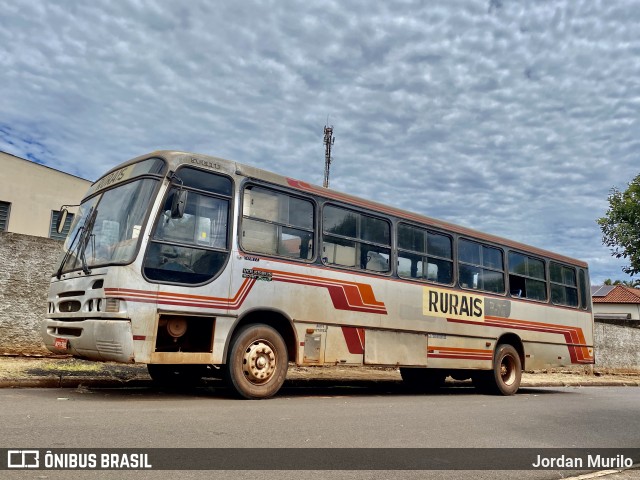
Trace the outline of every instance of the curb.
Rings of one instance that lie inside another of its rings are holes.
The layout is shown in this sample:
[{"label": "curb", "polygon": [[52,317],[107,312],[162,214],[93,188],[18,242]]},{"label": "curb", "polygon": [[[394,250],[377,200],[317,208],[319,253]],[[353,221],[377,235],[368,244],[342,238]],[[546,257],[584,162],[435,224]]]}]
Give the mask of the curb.
[{"label": "curb", "polygon": [[576,382],[569,381],[543,381],[539,382],[531,381],[523,381],[521,384],[521,388],[543,387],[588,387],[592,386],[597,387],[610,387],[614,386],[619,387],[640,387],[640,381],[628,380],[611,380],[607,381],[601,381],[585,382],[575,381]]},{"label": "curb", "polygon": [[107,379],[91,377],[39,377],[41,378],[17,379],[0,379],[0,388],[78,388],[82,387],[91,388],[115,388],[119,387],[126,388],[132,388],[147,387],[153,384],[151,380],[142,380],[138,379],[124,380],[116,378],[111,378]]}]

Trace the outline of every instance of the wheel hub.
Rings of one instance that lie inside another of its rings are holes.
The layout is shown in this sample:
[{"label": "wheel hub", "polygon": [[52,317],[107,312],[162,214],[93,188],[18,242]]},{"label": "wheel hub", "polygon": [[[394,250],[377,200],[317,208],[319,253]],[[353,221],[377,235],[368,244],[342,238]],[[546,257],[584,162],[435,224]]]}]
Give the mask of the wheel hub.
[{"label": "wheel hub", "polygon": [[277,365],[277,361],[273,347],[265,340],[257,340],[247,347],[243,356],[243,371],[246,378],[251,382],[255,384],[260,384],[268,382],[272,377]]},{"label": "wheel hub", "polygon": [[505,385],[511,385],[515,380],[516,374],[516,370],[515,363],[514,359],[507,355],[503,359],[500,366],[500,372],[502,380]]}]

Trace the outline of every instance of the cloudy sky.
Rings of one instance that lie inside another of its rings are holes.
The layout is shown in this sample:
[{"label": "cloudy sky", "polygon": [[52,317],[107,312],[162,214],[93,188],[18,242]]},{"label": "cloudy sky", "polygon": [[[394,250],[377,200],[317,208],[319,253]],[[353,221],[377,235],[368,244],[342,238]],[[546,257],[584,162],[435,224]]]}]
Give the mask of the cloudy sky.
[{"label": "cloudy sky", "polygon": [[330,185],[334,188],[589,261],[593,283],[609,278],[630,279],[602,243],[596,219],[606,211],[608,194],[613,185],[623,189],[640,171],[640,1],[557,0],[355,1],[224,1],[0,0],[0,149],[91,180],[123,160],[157,149],[176,149],[205,153],[254,165],[321,185],[324,165],[323,128],[328,118],[336,137]]}]

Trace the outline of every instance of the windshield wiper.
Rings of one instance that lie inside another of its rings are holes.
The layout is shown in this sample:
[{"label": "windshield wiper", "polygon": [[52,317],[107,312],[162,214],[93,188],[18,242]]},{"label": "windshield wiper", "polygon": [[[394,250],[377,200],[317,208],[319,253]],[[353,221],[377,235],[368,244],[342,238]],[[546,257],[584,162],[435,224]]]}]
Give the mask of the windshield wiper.
[{"label": "windshield wiper", "polygon": [[82,262],[83,271],[86,275],[90,273],[87,263],[85,254],[87,246],[91,237],[98,211],[95,207],[93,211],[89,216],[87,220],[85,228],[81,237],[79,241],[79,252]]},{"label": "windshield wiper", "polygon": [[[97,209],[92,206],[84,223],[77,231],[70,245],[63,258],[56,274],[56,278],[60,279],[65,265],[72,254],[75,253],[76,257],[81,259],[83,272],[86,274],[90,273],[86,260],[85,251],[91,235],[97,214]],[[77,247],[74,250],[74,245],[78,239]]]}]

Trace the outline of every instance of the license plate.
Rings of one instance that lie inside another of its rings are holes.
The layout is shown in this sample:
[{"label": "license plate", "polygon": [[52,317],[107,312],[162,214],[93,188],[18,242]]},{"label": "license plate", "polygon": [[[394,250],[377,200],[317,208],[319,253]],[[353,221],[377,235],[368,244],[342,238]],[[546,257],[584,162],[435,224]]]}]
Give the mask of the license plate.
[{"label": "license plate", "polygon": [[68,339],[60,338],[56,338],[54,342],[54,348],[62,350],[67,350],[68,346]]}]

